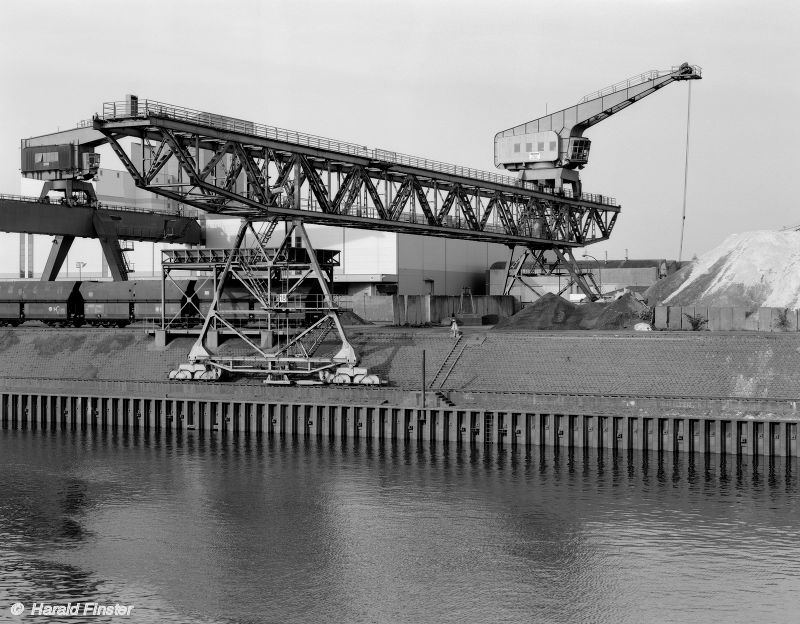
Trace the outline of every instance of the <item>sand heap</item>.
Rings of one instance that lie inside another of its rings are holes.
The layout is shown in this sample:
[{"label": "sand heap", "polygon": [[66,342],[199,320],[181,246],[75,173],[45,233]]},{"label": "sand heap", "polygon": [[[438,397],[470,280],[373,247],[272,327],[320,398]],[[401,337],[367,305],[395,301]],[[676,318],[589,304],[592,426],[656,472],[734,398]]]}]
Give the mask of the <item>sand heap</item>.
[{"label": "sand heap", "polygon": [[632,329],[635,324],[642,321],[642,315],[647,313],[648,308],[629,293],[614,301],[606,303],[598,303],[574,304],[554,294],[549,293],[511,317],[503,320],[493,328],[500,330],[599,330]]},{"label": "sand heap", "polygon": [[800,308],[800,232],[753,231],[729,236],[722,244],[708,252],[689,265],[653,285],[645,294],[650,305],[695,305],[713,307],[742,307],[751,311],[761,307],[772,307],[796,309]]}]

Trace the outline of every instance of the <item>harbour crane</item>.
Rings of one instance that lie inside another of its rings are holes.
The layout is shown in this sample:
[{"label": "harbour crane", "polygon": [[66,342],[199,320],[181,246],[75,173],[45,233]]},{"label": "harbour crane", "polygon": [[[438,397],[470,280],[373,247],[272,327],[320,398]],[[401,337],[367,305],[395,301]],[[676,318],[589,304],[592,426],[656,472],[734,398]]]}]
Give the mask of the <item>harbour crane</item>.
[{"label": "harbour crane", "polygon": [[[519,172],[520,181],[530,181],[558,192],[563,191],[574,197],[581,197],[581,186],[579,171],[588,163],[591,141],[582,135],[587,129],[615,114],[673,82],[702,79],[702,68],[685,62],[679,66],[666,70],[650,70],[585,96],[576,104],[564,109],[502,131],[496,134],[494,142],[494,159],[496,167]],[[565,184],[571,188],[564,189]]]}]

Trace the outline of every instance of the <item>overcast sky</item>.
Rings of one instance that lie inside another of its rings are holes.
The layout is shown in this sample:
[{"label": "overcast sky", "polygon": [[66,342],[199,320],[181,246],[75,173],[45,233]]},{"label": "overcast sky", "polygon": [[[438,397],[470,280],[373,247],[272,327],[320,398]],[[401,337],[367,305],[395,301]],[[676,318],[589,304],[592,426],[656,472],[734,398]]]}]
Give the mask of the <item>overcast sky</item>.
[{"label": "overcast sky", "polygon": [[[691,134],[685,257],[708,250],[730,233],[800,224],[793,180],[800,168],[800,131],[795,121],[800,101],[800,8],[797,2],[770,1],[753,2],[682,0],[461,2],[438,0],[392,2],[376,0],[328,1],[70,1],[4,0],[0,6],[0,192],[19,193],[19,139],[68,127],[100,110],[102,102],[122,99],[126,93],[274,125],[493,171],[493,135],[498,131],[575,103],[582,95],[649,69],[665,69],[685,61],[702,66],[703,79],[692,84]],[[592,143],[590,162],[582,174],[584,190],[616,197],[624,209],[610,241],[587,249],[595,255],[675,258],[679,248],[688,83],[676,83],[587,131]]]}]

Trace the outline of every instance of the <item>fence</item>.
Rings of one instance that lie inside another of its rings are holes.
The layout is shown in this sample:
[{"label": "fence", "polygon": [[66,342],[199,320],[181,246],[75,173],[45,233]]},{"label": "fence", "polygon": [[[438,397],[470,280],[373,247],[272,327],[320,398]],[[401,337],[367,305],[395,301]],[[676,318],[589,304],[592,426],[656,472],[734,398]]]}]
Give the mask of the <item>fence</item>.
[{"label": "fence", "polygon": [[429,323],[438,324],[444,319],[448,319],[454,316],[462,322],[468,317],[479,321],[483,317],[496,315],[501,318],[511,316],[520,309],[520,305],[513,296],[475,296],[471,297],[418,295],[390,295],[385,296],[367,296],[339,297],[341,308],[349,309],[366,321],[381,323],[391,323],[395,325],[420,325]]},{"label": "fence", "polygon": [[394,299],[394,325],[417,325],[427,323],[438,324],[444,319],[448,319],[453,316],[463,321],[465,317],[484,317],[490,315],[496,315],[501,318],[513,315],[518,309],[519,305],[513,296],[476,296],[471,297],[448,296],[413,295],[396,295]]},{"label": "fence", "polygon": [[654,324],[656,329],[685,330],[692,330],[692,323],[689,317],[705,320],[701,328],[713,331],[749,331],[772,332],[798,332],[798,311],[793,309],[764,307],[751,311],[745,308],[733,307],[671,306],[660,306],[655,308],[655,319]]}]

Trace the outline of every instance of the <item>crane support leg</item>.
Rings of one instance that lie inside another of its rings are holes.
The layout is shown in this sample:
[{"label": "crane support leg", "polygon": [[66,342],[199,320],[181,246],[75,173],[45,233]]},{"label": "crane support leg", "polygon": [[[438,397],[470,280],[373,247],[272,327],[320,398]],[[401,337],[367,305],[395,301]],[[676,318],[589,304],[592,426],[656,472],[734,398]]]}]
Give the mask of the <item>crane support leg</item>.
[{"label": "crane support leg", "polygon": [[205,342],[210,325],[213,319],[217,317],[217,312],[224,285],[227,278],[231,271],[231,267],[237,250],[241,247],[247,230],[250,226],[248,220],[243,220],[237,232],[233,247],[227,259],[223,269],[217,279],[217,284],[213,299],[209,309],[205,317],[201,331],[191,350],[188,358],[190,362],[206,359],[210,356],[205,347]]},{"label": "crane support leg", "polygon": [[114,281],[126,281],[128,278],[128,270],[118,238],[115,236],[110,237],[100,237],[99,239],[103,253]]},{"label": "crane support leg", "polygon": [[536,254],[532,253],[530,249],[524,249],[522,254],[514,261],[513,257],[516,249],[512,247],[508,265],[503,294],[510,295],[513,287],[518,282],[533,293],[538,300],[543,294],[536,290],[525,278],[523,271],[524,265],[528,258],[532,258],[536,261]]},{"label": "crane support leg", "polygon": [[74,240],[75,236],[56,236],[49,254],[46,263],[41,279],[43,281],[52,281],[56,280]]},{"label": "crane support leg", "polygon": [[[580,270],[571,249],[567,248],[563,250],[556,248],[554,250],[559,262],[569,273],[573,283],[583,292],[590,301],[595,301],[601,297],[601,294],[595,283],[594,287],[585,279],[585,275]],[[591,281],[595,282],[592,276]]]},{"label": "crane support leg", "polygon": [[[322,265],[301,220],[292,220],[277,248],[267,248],[266,243],[276,226],[275,217],[244,219],[237,233],[233,248],[227,251],[224,264],[217,276],[214,294],[198,337],[189,354],[189,362],[170,374],[173,379],[217,379],[222,372],[266,375],[270,383],[287,382],[289,376],[325,381],[319,376],[338,365],[343,366],[355,383],[361,383],[365,376],[371,377],[365,383],[378,383],[377,377],[357,372],[358,356],[346,336],[338,316],[330,285],[331,276]],[[286,334],[268,347],[260,346],[248,337],[246,328],[223,304],[224,287],[231,281],[240,283],[258,303],[253,313],[266,314],[268,331],[273,332],[273,318],[278,320],[277,331],[283,322]],[[238,336],[251,350],[253,354],[229,356],[215,352],[207,340],[212,325]],[[337,333],[341,347],[331,356],[316,357],[315,353],[330,332]],[[262,235],[255,234],[255,249],[245,245],[246,231],[255,232],[252,221],[266,221]],[[308,279],[316,279],[322,293],[321,297],[303,292],[299,287]],[[305,317],[305,327],[288,326],[289,315]],[[330,380],[341,373],[329,374]],[[301,246],[306,253],[298,253]],[[278,286],[281,292],[273,291]]]},{"label": "crane support leg", "polygon": [[107,262],[114,281],[124,281],[128,279],[128,268],[119,240],[117,228],[112,218],[105,215],[101,215],[95,211],[92,220],[93,225],[98,235],[102,250]]}]

